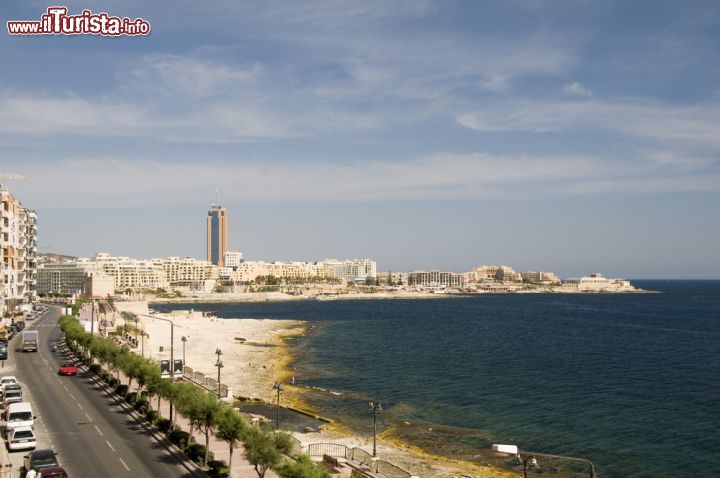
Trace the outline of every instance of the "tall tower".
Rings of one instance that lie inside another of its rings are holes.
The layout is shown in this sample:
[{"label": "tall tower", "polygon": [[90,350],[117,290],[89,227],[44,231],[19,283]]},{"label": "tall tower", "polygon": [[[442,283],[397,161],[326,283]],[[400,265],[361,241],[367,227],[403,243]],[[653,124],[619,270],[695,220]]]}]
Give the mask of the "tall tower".
[{"label": "tall tower", "polygon": [[223,267],[223,263],[224,255],[227,250],[228,243],[227,218],[227,210],[216,203],[212,205],[207,217],[207,260],[219,267]]}]

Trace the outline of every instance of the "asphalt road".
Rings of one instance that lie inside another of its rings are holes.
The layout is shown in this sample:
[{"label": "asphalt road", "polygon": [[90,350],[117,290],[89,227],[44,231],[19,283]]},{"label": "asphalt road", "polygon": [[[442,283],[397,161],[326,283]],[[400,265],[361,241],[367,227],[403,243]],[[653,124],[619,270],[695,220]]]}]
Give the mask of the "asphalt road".
[{"label": "asphalt road", "polygon": [[[61,308],[52,306],[45,316],[27,323],[28,329],[39,330],[39,349],[37,353],[23,353],[20,349],[20,334],[9,344],[10,356],[0,375],[15,375],[23,385],[25,400],[31,402],[36,416],[35,429],[38,436],[38,448],[52,448],[58,453],[58,460],[71,477],[185,477],[198,476],[187,469],[162,445],[110,394],[103,389],[83,367],[79,371],[78,376],[58,376],[58,365],[66,358],[63,351],[52,353],[49,343],[62,337],[57,323]],[[12,452],[13,470],[19,470],[24,452]],[[20,473],[14,472],[16,478]]]}]

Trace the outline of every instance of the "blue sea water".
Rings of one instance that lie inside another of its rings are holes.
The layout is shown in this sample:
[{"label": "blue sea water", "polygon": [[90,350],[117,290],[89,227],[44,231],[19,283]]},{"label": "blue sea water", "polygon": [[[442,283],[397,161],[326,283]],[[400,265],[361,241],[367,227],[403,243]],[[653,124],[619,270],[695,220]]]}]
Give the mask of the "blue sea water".
[{"label": "blue sea water", "polygon": [[[307,398],[311,406],[366,433],[373,420],[366,403],[371,399],[383,402],[382,425],[403,439],[439,452],[485,462],[493,460],[485,453],[492,443],[513,443],[526,450],[582,457],[593,460],[601,477],[694,477],[713,473],[720,464],[720,281],[637,281],[635,285],[661,294],[507,294],[421,300],[296,301],[280,303],[196,304],[187,307],[215,311],[222,317],[307,320],[313,325],[307,334],[291,341],[297,384],[317,390]],[[155,305],[166,311],[179,305]]]}]

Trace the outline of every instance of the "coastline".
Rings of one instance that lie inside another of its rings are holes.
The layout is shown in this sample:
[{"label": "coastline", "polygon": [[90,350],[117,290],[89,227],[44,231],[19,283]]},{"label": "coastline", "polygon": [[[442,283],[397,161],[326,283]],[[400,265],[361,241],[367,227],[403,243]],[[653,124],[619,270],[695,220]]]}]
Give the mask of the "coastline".
[{"label": "coastline", "polygon": [[[229,387],[235,400],[262,402],[275,405],[275,392],[272,387],[275,381],[283,381],[285,388],[281,400],[283,407],[300,410],[312,416],[322,416],[321,412],[313,409],[304,399],[309,389],[293,384],[291,367],[295,359],[289,349],[288,338],[306,333],[308,323],[296,320],[246,319],[225,319],[208,316],[188,310],[155,315],[159,318],[171,320],[174,325],[175,359],[183,357],[183,346],[188,366],[211,377],[215,376],[216,349],[221,349],[224,366],[221,371],[221,382]],[[381,458],[424,478],[437,478],[463,475],[479,477],[500,478],[512,476],[511,472],[489,465],[481,465],[434,453],[409,443],[387,430],[380,434],[377,449]],[[372,439],[361,435],[342,422],[331,419],[316,431],[306,433],[294,432],[294,436],[304,444],[330,442],[369,449]],[[169,359],[169,323],[141,315],[140,326],[148,334],[143,345],[145,355],[155,360]],[[141,314],[148,314],[148,302],[117,302],[118,310]],[[181,337],[187,337],[187,342],[181,342]]]}]

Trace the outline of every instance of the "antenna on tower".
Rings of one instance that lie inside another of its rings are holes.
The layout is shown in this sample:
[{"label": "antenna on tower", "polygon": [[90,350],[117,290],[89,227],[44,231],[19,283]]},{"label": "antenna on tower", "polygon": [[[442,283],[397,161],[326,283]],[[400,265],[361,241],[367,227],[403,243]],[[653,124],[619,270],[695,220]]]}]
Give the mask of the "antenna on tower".
[{"label": "antenna on tower", "polygon": [[219,193],[218,189],[216,189],[216,203],[219,207],[220,204]]}]

